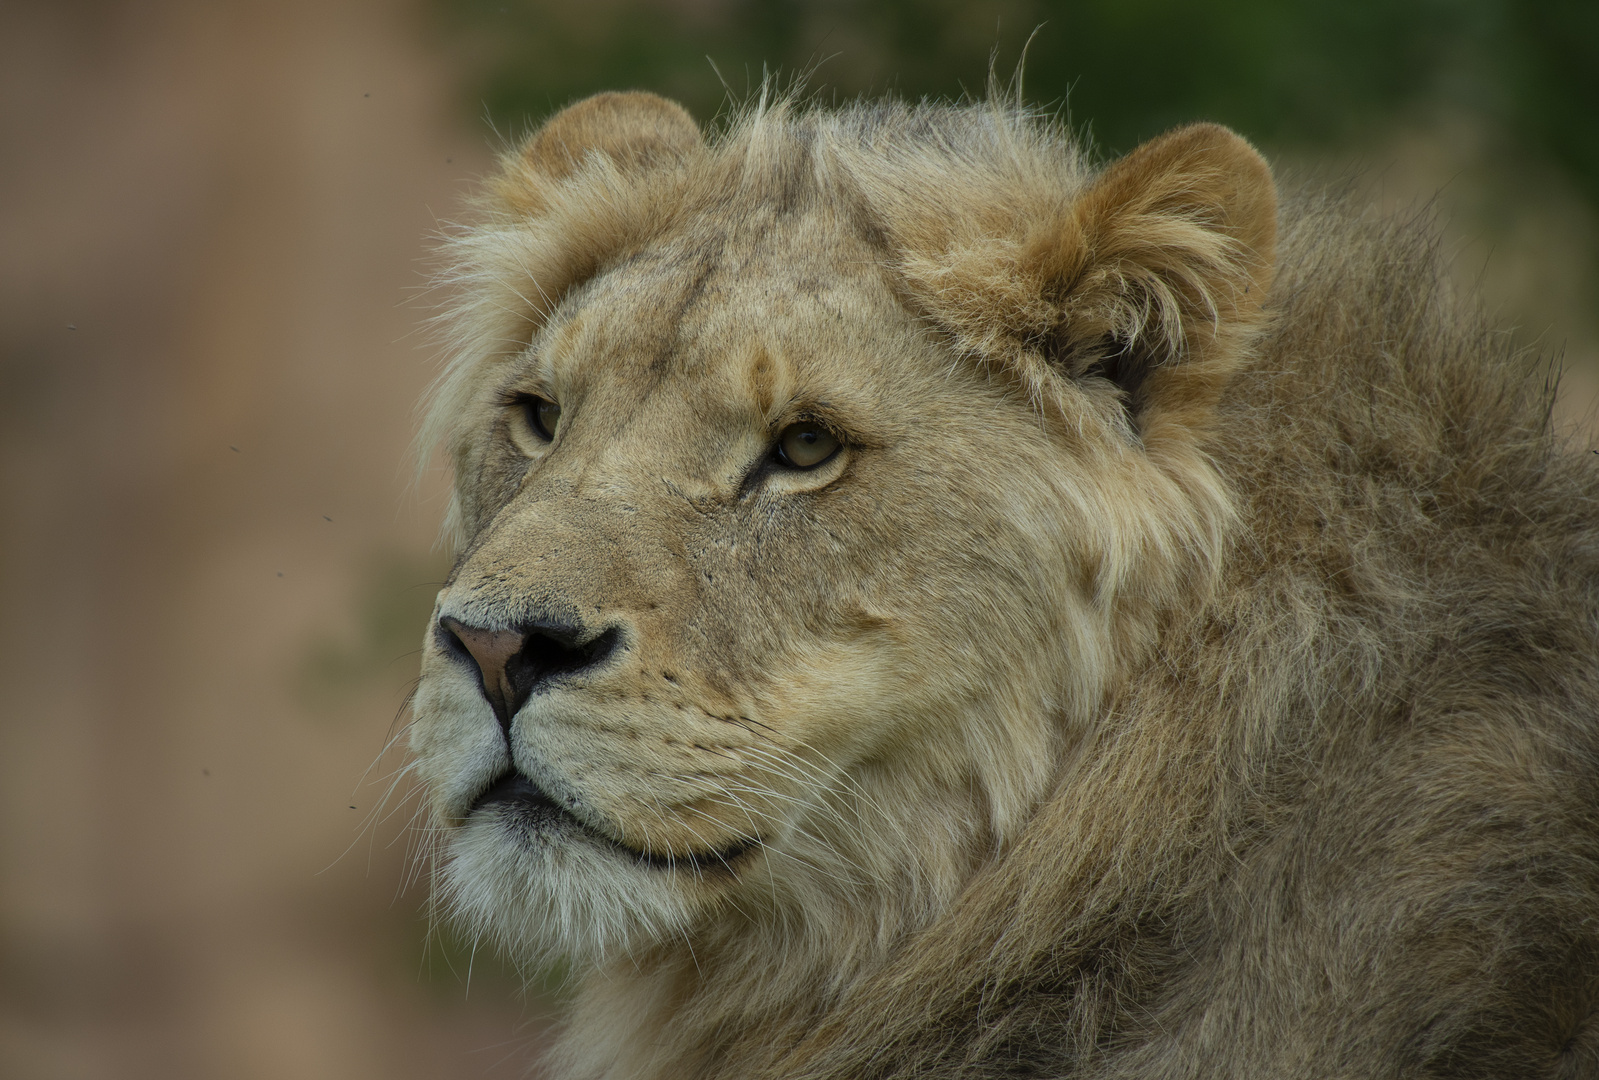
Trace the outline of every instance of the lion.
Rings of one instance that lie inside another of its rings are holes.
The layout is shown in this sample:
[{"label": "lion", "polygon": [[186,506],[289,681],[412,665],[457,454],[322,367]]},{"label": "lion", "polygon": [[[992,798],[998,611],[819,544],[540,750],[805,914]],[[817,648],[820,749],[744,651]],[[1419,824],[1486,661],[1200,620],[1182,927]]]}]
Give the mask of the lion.
[{"label": "lion", "polygon": [[1427,222],[1386,220],[1313,188],[1281,190],[1259,152],[1223,126],[1185,125],[1101,164],[1055,120],[1004,96],[957,104],[866,101],[834,110],[775,95],[747,106],[708,137],[680,106],[642,92],[574,103],[507,157],[474,223],[449,241],[449,350],[420,437],[450,454],[457,558],[428,625],[410,740],[434,827],[436,907],[529,968],[559,959],[571,974],[569,1012],[546,1067],[569,1078],[1208,1077],[1599,1077],[1599,464],[1550,429],[1547,371],[1451,291]]}]

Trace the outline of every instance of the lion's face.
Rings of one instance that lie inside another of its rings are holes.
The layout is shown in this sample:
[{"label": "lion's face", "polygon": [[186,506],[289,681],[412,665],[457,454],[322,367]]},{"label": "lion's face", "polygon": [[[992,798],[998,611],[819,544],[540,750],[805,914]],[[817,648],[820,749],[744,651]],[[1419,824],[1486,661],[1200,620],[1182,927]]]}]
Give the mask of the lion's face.
[{"label": "lion's face", "polygon": [[[1179,574],[1206,527],[1187,511],[1202,501],[1202,469],[1174,478],[1184,448],[1152,407],[1131,427],[1127,387],[1091,372],[1074,381],[982,358],[912,299],[914,263],[856,212],[823,199],[724,195],[709,165],[699,191],[683,167],[636,197],[668,208],[544,308],[513,287],[504,334],[534,324],[529,343],[475,366],[451,422],[464,546],[427,631],[412,743],[444,840],[444,891],[458,912],[523,955],[557,952],[588,961],[694,933],[720,917],[792,926],[796,913],[852,909],[881,937],[926,919],[1038,806],[1070,745],[1099,708],[1157,584]],[[586,175],[546,167],[549,192],[571,192],[589,175],[614,187],[628,151],[588,132],[614,161],[590,157]],[[507,267],[544,257],[513,228],[496,242]],[[529,215],[565,213],[544,189],[525,197]],[[1160,374],[1138,392],[1159,402]]]},{"label": "lion's face", "polygon": [[[885,828],[872,802],[890,797],[867,773],[889,761],[907,785],[957,790],[974,784],[971,747],[996,742],[991,699],[996,686],[1015,696],[1018,715],[1055,713],[1061,694],[1092,695],[1096,658],[1058,650],[1071,537],[1054,527],[1048,463],[1062,448],[1013,381],[953,360],[896,302],[870,249],[821,217],[756,220],[668,239],[580,289],[483,393],[475,423],[482,469],[470,479],[475,532],[443,592],[426,646],[416,743],[439,816],[451,824],[463,899],[515,938],[560,932],[562,947],[581,949],[649,924],[656,933],[748,888],[771,897],[774,881],[816,872],[809,846],[857,847],[842,831]],[[1008,771],[1039,775],[1052,754],[1047,724],[997,739]],[[498,647],[517,651],[499,719],[486,691],[500,678],[472,656],[485,631],[515,632]],[[1038,793],[998,782],[995,798],[1024,801]],[[493,786],[514,770],[531,784]]]}]

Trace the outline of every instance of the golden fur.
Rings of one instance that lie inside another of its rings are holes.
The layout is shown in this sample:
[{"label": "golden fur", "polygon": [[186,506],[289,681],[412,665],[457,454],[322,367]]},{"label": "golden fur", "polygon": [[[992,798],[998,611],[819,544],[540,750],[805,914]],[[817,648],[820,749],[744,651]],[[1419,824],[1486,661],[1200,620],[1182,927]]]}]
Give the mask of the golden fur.
[{"label": "golden fur", "polygon": [[[1215,125],[1183,127],[1098,170],[1057,126],[1005,101],[959,106],[870,103],[832,112],[762,101],[708,141],[677,105],[634,93],[598,96],[561,112],[505,163],[478,224],[452,241],[451,361],[433,396],[423,440],[450,448],[460,554],[427,634],[412,741],[440,834],[439,901],[521,961],[569,960],[575,1000],[551,1069],[566,1077],[828,1077],[1599,1076],[1599,458],[1561,448],[1548,429],[1548,391],[1529,362],[1448,293],[1425,225],[1379,221],[1312,193],[1279,197],[1267,166],[1245,141]],[[563,635],[563,667],[497,722],[483,650],[535,627]],[[830,432],[842,449],[813,469],[787,466],[773,448],[797,424]],[[538,792],[540,810],[484,798],[506,776]],[[561,406],[551,442],[528,419],[539,401]]]}]

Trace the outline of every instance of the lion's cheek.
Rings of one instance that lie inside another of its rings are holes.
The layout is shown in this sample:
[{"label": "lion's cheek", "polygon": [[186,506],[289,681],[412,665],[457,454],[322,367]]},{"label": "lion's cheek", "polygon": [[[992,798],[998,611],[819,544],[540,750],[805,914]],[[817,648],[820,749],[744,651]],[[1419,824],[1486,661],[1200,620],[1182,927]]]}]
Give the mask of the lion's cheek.
[{"label": "lion's cheek", "polygon": [[716,861],[720,855],[763,841],[781,832],[782,806],[794,800],[792,777],[781,768],[786,752],[751,715],[748,705],[712,709],[639,696],[573,695],[538,706],[517,725],[512,741],[514,763],[588,827],[652,858]]}]

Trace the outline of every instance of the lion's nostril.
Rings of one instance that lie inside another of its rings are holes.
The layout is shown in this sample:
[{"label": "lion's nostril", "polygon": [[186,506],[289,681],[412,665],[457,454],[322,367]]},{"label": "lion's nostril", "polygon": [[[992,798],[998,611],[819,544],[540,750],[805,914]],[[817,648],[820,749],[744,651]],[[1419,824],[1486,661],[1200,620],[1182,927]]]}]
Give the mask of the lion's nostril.
[{"label": "lion's nostril", "polygon": [[615,650],[619,632],[613,627],[585,641],[581,630],[557,625],[535,625],[526,631],[522,650],[508,663],[512,667],[525,671],[535,683],[556,675],[576,672],[601,663]]},{"label": "lion's nostril", "polygon": [[584,629],[564,624],[540,623],[531,626],[494,630],[470,626],[448,615],[439,619],[437,634],[442,648],[459,659],[472,661],[477,669],[481,689],[507,734],[513,717],[540,685],[557,676],[575,673],[603,663],[616,648],[620,635],[615,626],[585,640]]},{"label": "lion's nostril", "polygon": [[443,616],[438,622],[438,638],[445,651],[459,659],[473,661],[478,672],[481,691],[493,709],[502,727],[508,730],[511,718],[526,698],[526,693],[518,695],[507,664],[523,647],[524,635],[518,630],[492,630],[469,626],[449,616]]}]

